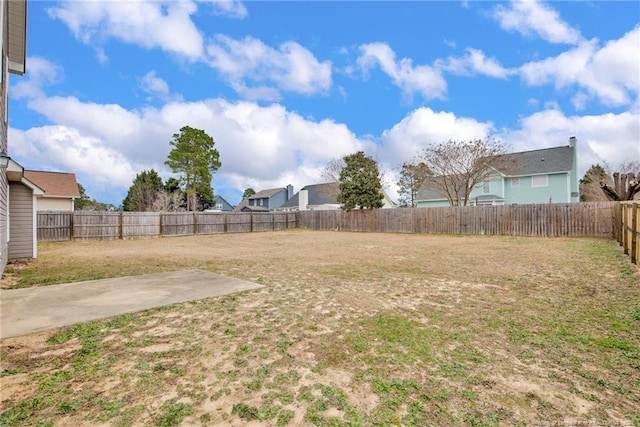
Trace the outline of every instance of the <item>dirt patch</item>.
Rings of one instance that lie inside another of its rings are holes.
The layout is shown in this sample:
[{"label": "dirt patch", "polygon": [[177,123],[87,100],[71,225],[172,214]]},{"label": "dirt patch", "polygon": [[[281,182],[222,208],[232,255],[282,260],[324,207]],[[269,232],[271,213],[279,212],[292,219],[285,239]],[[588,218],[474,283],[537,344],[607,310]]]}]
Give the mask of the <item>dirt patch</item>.
[{"label": "dirt patch", "polygon": [[[141,425],[173,421],[187,425],[326,425],[332,423],[358,425],[453,425],[508,425],[586,420],[636,422],[640,400],[632,385],[639,382],[640,340],[637,334],[640,295],[637,272],[620,253],[613,242],[591,239],[544,239],[501,237],[463,237],[295,231],[108,242],[81,241],[39,245],[39,259],[8,273],[24,286],[192,268],[199,268],[266,285],[255,291],[161,308],[46,333],[1,340],[1,366],[10,395],[2,393],[3,422],[93,424]],[[79,391],[73,396],[64,393],[67,388]]]}]

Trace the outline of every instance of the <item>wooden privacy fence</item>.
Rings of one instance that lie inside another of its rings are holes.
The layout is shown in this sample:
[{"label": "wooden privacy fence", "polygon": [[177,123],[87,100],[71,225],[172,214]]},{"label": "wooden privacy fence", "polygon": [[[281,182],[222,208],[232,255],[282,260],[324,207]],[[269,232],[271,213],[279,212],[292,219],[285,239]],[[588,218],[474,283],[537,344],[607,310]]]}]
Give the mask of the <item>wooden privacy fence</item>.
[{"label": "wooden privacy fence", "polygon": [[616,236],[619,243],[624,248],[624,253],[630,255],[632,262],[636,264],[640,263],[640,202],[620,202],[618,211],[620,227]]},{"label": "wooden privacy fence", "polygon": [[299,211],[299,226],[306,229],[381,232],[450,234],[507,235],[551,237],[562,237],[585,236],[613,238],[616,234],[616,202],[589,203],[488,206],[450,207],[434,208],[409,208],[345,211]]},{"label": "wooden privacy fence", "polygon": [[[374,232],[537,236],[544,237],[575,237],[584,236],[622,239],[621,204],[614,202],[587,203],[460,207],[426,208],[409,208],[345,211],[339,210],[263,213],[213,213],[103,212],[38,212],[38,240],[45,241],[80,239],[124,239],[206,234],[270,231],[300,227],[305,229]],[[633,233],[627,232],[625,239],[631,244]],[[632,215],[632,210],[628,208],[625,215]]]},{"label": "wooden privacy fence", "polygon": [[38,212],[37,232],[39,241],[55,241],[77,239],[127,239],[190,235],[283,230],[297,227],[297,214],[293,212],[271,213],[222,213],[188,212],[173,213],[159,212],[108,212],[79,211],[75,212]]}]

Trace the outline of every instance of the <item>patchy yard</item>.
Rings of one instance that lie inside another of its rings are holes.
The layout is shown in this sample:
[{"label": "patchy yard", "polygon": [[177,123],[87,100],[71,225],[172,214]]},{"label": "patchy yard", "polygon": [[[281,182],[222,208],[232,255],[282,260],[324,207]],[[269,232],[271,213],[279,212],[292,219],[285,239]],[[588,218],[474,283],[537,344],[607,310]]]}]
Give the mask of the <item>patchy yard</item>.
[{"label": "patchy yard", "polygon": [[266,285],[261,290],[167,307],[1,341],[0,425],[217,425],[490,425],[566,425],[589,421],[610,425],[640,425],[640,274],[612,241],[592,239],[559,239],[342,233],[293,230],[281,232],[102,242],[69,242],[39,245],[40,258],[28,264],[9,266],[2,286],[30,286],[197,267]]}]

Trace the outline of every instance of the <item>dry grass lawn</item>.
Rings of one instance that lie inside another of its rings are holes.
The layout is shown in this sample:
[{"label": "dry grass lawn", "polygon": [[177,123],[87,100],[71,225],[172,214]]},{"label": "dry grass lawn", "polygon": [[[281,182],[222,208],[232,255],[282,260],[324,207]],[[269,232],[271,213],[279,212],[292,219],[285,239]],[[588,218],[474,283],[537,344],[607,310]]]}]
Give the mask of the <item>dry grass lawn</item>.
[{"label": "dry grass lawn", "polygon": [[640,425],[640,274],[612,241],[593,239],[555,239],[511,237],[374,234],[293,230],[277,232],[120,241],[82,241],[40,244],[38,260],[8,266],[2,287],[20,287],[191,268],[199,268],[266,285],[259,290],[160,308],[1,341],[0,425],[316,425],[320,426],[427,425],[596,425]]}]

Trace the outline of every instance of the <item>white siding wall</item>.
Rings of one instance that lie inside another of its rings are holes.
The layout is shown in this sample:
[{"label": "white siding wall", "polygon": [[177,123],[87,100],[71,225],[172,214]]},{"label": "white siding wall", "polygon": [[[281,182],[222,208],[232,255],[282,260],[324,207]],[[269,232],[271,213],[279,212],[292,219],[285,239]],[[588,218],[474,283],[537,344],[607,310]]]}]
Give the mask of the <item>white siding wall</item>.
[{"label": "white siding wall", "polygon": [[33,258],[34,254],[33,205],[33,194],[31,189],[19,183],[11,182],[9,191],[10,213],[10,239],[8,247],[8,259]]}]

